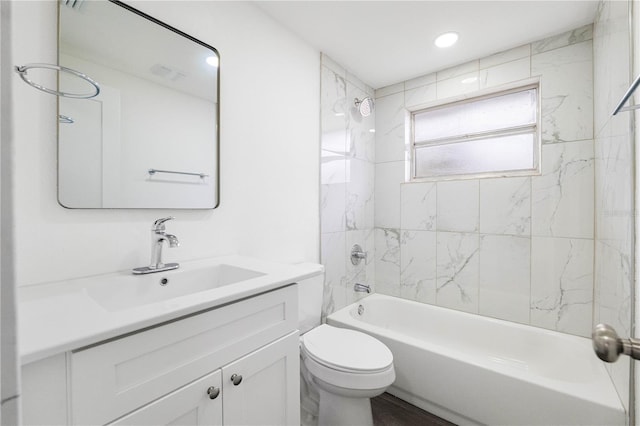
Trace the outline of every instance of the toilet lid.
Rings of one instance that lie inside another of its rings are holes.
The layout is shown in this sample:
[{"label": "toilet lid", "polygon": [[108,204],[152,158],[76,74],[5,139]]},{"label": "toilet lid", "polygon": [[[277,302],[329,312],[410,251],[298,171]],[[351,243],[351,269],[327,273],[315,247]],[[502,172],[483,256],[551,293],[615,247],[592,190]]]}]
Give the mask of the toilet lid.
[{"label": "toilet lid", "polygon": [[303,336],[302,345],[305,352],[308,356],[317,362],[331,368],[344,371],[359,372],[376,372],[386,370],[392,365],[393,359],[391,351],[380,341],[364,333],[352,330],[334,327],[324,324],[310,331]]}]

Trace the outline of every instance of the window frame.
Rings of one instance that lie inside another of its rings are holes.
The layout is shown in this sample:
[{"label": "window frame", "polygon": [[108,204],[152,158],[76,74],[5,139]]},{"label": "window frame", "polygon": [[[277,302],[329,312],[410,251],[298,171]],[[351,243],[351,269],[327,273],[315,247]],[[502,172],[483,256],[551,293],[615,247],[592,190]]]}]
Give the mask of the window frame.
[{"label": "window frame", "polygon": [[[532,78],[469,93],[407,108],[407,119],[408,153],[407,157],[409,164],[408,170],[410,182],[430,182],[435,181],[524,176],[535,176],[541,174],[541,151],[542,147],[541,126],[542,117],[541,104],[541,86],[539,78]],[[415,115],[425,112],[444,108],[493,98],[512,93],[524,91],[532,89],[537,89],[536,110],[536,120],[534,124],[521,125],[502,129],[457,136],[446,137],[416,144],[415,137]],[[522,130],[534,128],[533,168],[529,169],[508,170],[425,176],[416,176],[416,148],[428,146],[441,146],[463,142],[469,142],[486,139],[490,136],[506,136],[512,134],[530,133]]]}]

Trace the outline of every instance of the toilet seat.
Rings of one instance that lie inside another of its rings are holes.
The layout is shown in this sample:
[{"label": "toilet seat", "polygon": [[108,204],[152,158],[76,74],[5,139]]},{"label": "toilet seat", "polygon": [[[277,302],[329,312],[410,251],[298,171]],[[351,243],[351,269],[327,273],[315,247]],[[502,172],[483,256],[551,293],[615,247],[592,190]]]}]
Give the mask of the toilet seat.
[{"label": "toilet seat", "polygon": [[323,324],[307,333],[302,337],[302,346],[306,354],[317,362],[327,367],[340,371],[352,373],[369,373],[386,371],[393,362],[393,356],[390,350],[380,341],[364,333],[348,329],[339,328]]},{"label": "toilet seat", "polygon": [[334,386],[356,390],[378,389],[388,387],[395,379],[395,372],[393,366],[393,356],[390,350],[381,342],[367,334],[352,330],[339,328],[324,324],[305,334],[301,340],[301,351],[304,363],[309,372],[322,381]]}]

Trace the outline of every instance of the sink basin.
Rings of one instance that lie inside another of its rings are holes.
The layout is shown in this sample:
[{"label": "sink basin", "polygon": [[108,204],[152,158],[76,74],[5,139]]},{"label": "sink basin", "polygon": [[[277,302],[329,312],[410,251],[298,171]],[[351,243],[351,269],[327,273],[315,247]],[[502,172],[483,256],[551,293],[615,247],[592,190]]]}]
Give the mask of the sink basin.
[{"label": "sink basin", "polygon": [[97,303],[108,311],[119,311],[206,291],[263,276],[266,273],[227,264],[216,264],[193,269],[180,269],[143,275],[123,275],[116,278],[103,279],[86,288],[86,293]]}]

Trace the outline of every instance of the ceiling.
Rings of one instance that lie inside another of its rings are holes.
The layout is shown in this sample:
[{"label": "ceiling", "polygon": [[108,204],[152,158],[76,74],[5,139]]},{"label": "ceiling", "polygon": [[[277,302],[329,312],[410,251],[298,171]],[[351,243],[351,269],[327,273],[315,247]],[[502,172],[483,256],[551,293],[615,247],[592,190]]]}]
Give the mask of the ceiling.
[{"label": "ceiling", "polygon": [[[213,102],[217,101],[217,69],[207,64],[206,57],[218,55],[208,48],[112,3],[104,1],[86,1],[75,7],[75,3],[69,3],[68,7],[60,6],[59,21],[59,49],[61,53],[102,65],[103,69],[110,69],[133,75],[145,80]],[[111,74],[111,82],[115,78],[115,74]],[[65,58],[61,65],[67,64]]]},{"label": "ceiling", "polygon": [[[346,68],[371,87],[378,88],[426,74],[570,30],[594,22],[598,2],[582,0],[562,1],[526,0],[496,1],[422,1],[258,1],[254,3],[274,19]],[[459,32],[459,42],[451,48],[441,49],[434,46],[433,41],[440,34],[449,31]]]}]

